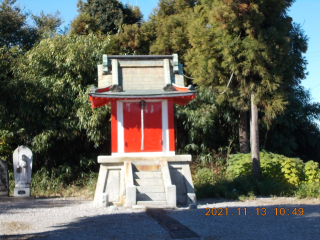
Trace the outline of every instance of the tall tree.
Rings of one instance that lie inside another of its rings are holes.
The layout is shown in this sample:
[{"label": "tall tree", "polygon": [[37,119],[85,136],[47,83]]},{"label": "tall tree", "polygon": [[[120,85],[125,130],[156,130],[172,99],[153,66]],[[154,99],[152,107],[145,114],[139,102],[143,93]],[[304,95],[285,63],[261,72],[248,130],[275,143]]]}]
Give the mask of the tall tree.
[{"label": "tall tree", "polygon": [[36,29],[28,25],[26,20],[28,16],[28,13],[24,12],[25,11],[18,6],[20,5],[15,5],[16,0],[2,0],[0,3],[0,47],[5,47],[10,48],[14,46],[19,46],[25,50],[30,49],[37,40],[37,34]]},{"label": "tall tree", "polygon": [[[96,64],[101,62],[102,54],[107,53],[114,54],[110,48],[106,36],[88,34],[87,36],[65,35],[44,39],[18,59],[18,64],[11,65],[14,76],[10,81],[0,82],[6,86],[0,89],[0,113],[1,117],[0,128],[6,132],[0,132],[0,139],[4,139],[8,150],[12,152],[17,145],[23,144],[31,147],[35,155],[35,167],[38,168],[44,165],[50,168],[65,164],[72,165],[77,165],[82,157],[92,157],[98,151],[93,149],[108,141],[108,125],[103,124],[107,119],[109,111],[107,107],[101,109],[92,109],[88,97],[87,92],[91,85],[97,85]],[[8,152],[1,152],[1,157],[8,157],[4,155]],[[5,55],[0,52],[0,56]]]},{"label": "tall tree", "polygon": [[[306,74],[302,73],[299,77],[294,75],[295,68],[303,69],[306,63],[301,54],[306,48],[306,39],[303,35],[301,48],[292,48],[295,40],[290,35],[293,28],[292,19],[286,14],[294,0],[235,0],[215,1],[203,0],[195,9],[192,22],[189,27],[190,41],[193,47],[188,53],[187,60],[188,69],[193,75],[197,84],[214,87],[218,96],[217,101],[228,101],[237,111],[247,111],[251,107],[251,144],[253,172],[256,178],[261,177],[259,160],[258,109],[264,112],[265,118],[271,120],[283,111],[288,103],[283,86],[296,84],[298,79],[302,80]],[[293,50],[298,51],[297,55]],[[291,58],[296,55],[296,59]],[[226,94],[218,94],[224,92]]]},{"label": "tall tree", "polygon": [[133,7],[129,4],[123,5],[120,1],[116,0],[88,0],[85,2],[79,0],[77,5],[79,14],[74,20],[71,24],[71,32],[78,34],[87,34],[91,31],[92,32],[100,32],[104,34],[111,33],[116,33],[120,31],[123,24],[132,24],[139,23],[143,20],[143,15],[138,7]]},{"label": "tall tree", "polygon": [[150,54],[169,54],[178,53],[180,62],[184,63],[184,57],[187,51],[191,46],[189,42],[188,32],[187,28],[190,15],[195,4],[195,0],[160,0],[157,8],[153,14],[150,17],[148,24],[153,25],[155,38],[150,47]]},{"label": "tall tree", "polygon": [[[33,13],[31,17],[36,26],[37,32],[40,38],[43,37],[47,37],[43,35],[51,36],[58,31],[58,29],[61,25],[63,22],[61,18],[60,17],[60,12],[58,11],[54,14],[46,14],[42,11],[41,10],[40,15],[34,15]],[[61,29],[59,32],[63,33],[63,31]]]},{"label": "tall tree", "polygon": [[17,5],[15,0],[2,0],[0,3],[0,47],[5,47],[10,48],[15,46],[19,46],[23,51],[29,50],[35,43],[40,41],[44,37],[49,36],[56,32],[59,26],[63,23],[60,17],[58,12],[54,14],[44,14],[42,11],[39,16],[31,14],[31,18],[33,21],[33,25],[27,24],[27,19],[30,15],[30,13],[24,11],[26,10],[20,8],[19,4]]}]

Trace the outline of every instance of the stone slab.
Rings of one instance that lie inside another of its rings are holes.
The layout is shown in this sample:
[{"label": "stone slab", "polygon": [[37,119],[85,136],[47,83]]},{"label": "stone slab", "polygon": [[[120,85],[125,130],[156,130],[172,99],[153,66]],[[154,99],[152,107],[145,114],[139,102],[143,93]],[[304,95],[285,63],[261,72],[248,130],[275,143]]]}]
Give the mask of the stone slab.
[{"label": "stone slab", "polygon": [[132,186],[134,185],[130,186],[127,186],[126,189],[126,201],[125,206],[127,207],[131,207],[131,206],[136,204],[136,196],[137,198],[136,186]]},{"label": "stone slab", "polygon": [[158,165],[134,165],[133,168],[134,171],[140,171],[138,172],[142,171],[155,172],[160,171],[160,166]]},{"label": "stone slab", "polygon": [[137,201],[137,205],[147,205],[145,206],[150,205],[167,205],[167,202],[165,201]]},{"label": "stone slab", "polygon": [[136,187],[137,193],[156,193],[156,192],[160,193],[165,192],[165,190],[164,186],[138,186]]},{"label": "stone slab", "polygon": [[134,178],[137,179],[162,179],[162,175],[161,172],[134,172],[133,175]]},{"label": "stone slab", "polygon": [[163,180],[161,179],[135,179],[134,181],[136,186],[163,186]]},{"label": "stone slab", "polygon": [[136,196],[137,201],[166,201],[166,195],[163,191],[163,193],[138,193]]},{"label": "stone slab", "polygon": [[133,205],[132,208],[135,209],[143,209],[154,208],[169,209],[174,209],[176,208],[168,205]]},{"label": "stone slab", "polygon": [[108,169],[107,179],[105,192],[108,194],[108,202],[119,202],[120,200],[120,183],[121,169]]}]

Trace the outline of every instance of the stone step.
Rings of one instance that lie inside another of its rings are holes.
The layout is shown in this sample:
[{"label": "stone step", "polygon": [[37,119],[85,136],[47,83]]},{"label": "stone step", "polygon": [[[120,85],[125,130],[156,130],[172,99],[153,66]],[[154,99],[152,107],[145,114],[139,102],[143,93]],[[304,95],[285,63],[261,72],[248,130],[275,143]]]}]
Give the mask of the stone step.
[{"label": "stone step", "polygon": [[145,172],[134,172],[133,175],[134,179],[162,179],[162,173],[160,172],[154,172],[149,171]]},{"label": "stone step", "polygon": [[160,166],[161,165],[133,165],[132,167],[134,172],[145,171],[161,171]]},{"label": "stone step", "polygon": [[166,205],[151,205],[145,204],[147,205],[132,205],[132,208],[135,209],[141,209],[154,208],[169,209],[173,209],[177,208],[172,206]]},{"label": "stone step", "polygon": [[137,193],[136,196],[137,201],[166,201],[166,194],[164,193]]},{"label": "stone step", "polygon": [[137,193],[164,193],[165,191],[165,190],[164,186],[137,186],[136,189],[137,189]]},{"label": "stone step", "polygon": [[165,201],[137,201],[137,205],[142,205],[146,206],[151,205],[167,205],[167,202]]},{"label": "stone step", "polygon": [[163,180],[161,179],[135,179],[134,182],[135,185],[138,186],[163,186],[164,184],[163,185]]}]

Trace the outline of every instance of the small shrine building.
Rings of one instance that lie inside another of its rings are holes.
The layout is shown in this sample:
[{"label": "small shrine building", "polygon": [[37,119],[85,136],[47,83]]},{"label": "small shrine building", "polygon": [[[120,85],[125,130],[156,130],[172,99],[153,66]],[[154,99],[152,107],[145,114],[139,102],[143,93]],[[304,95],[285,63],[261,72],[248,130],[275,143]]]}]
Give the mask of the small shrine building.
[{"label": "small shrine building", "polygon": [[128,207],[141,207],[152,206],[173,207],[177,205],[196,204],[196,198],[189,166],[191,155],[175,155],[175,137],[174,126],[174,104],[185,105],[195,97],[194,86],[184,87],[183,68],[182,64],[178,64],[178,54],[171,55],[103,55],[103,64],[98,66],[98,88],[92,88],[89,94],[89,99],[93,108],[101,107],[107,104],[111,105],[111,156],[98,156],[98,162],[100,166],[98,181],[95,194],[94,205],[98,206],[105,205],[122,205]]}]

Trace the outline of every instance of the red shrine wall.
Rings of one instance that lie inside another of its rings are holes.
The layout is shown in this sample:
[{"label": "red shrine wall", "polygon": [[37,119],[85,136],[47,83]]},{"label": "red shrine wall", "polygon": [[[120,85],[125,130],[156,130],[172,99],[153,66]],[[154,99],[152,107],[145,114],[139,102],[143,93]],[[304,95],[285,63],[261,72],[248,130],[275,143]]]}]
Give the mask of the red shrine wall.
[{"label": "red shrine wall", "polygon": [[[141,122],[142,116],[140,104],[140,100],[136,100],[134,101],[111,101],[111,127],[112,155],[130,155],[136,153],[154,153],[157,155],[174,155],[175,148],[174,125],[173,100],[146,100],[146,105],[143,112],[143,132],[141,126]],[[143,133],[144,140],[142,144],[142,131]]]}]

